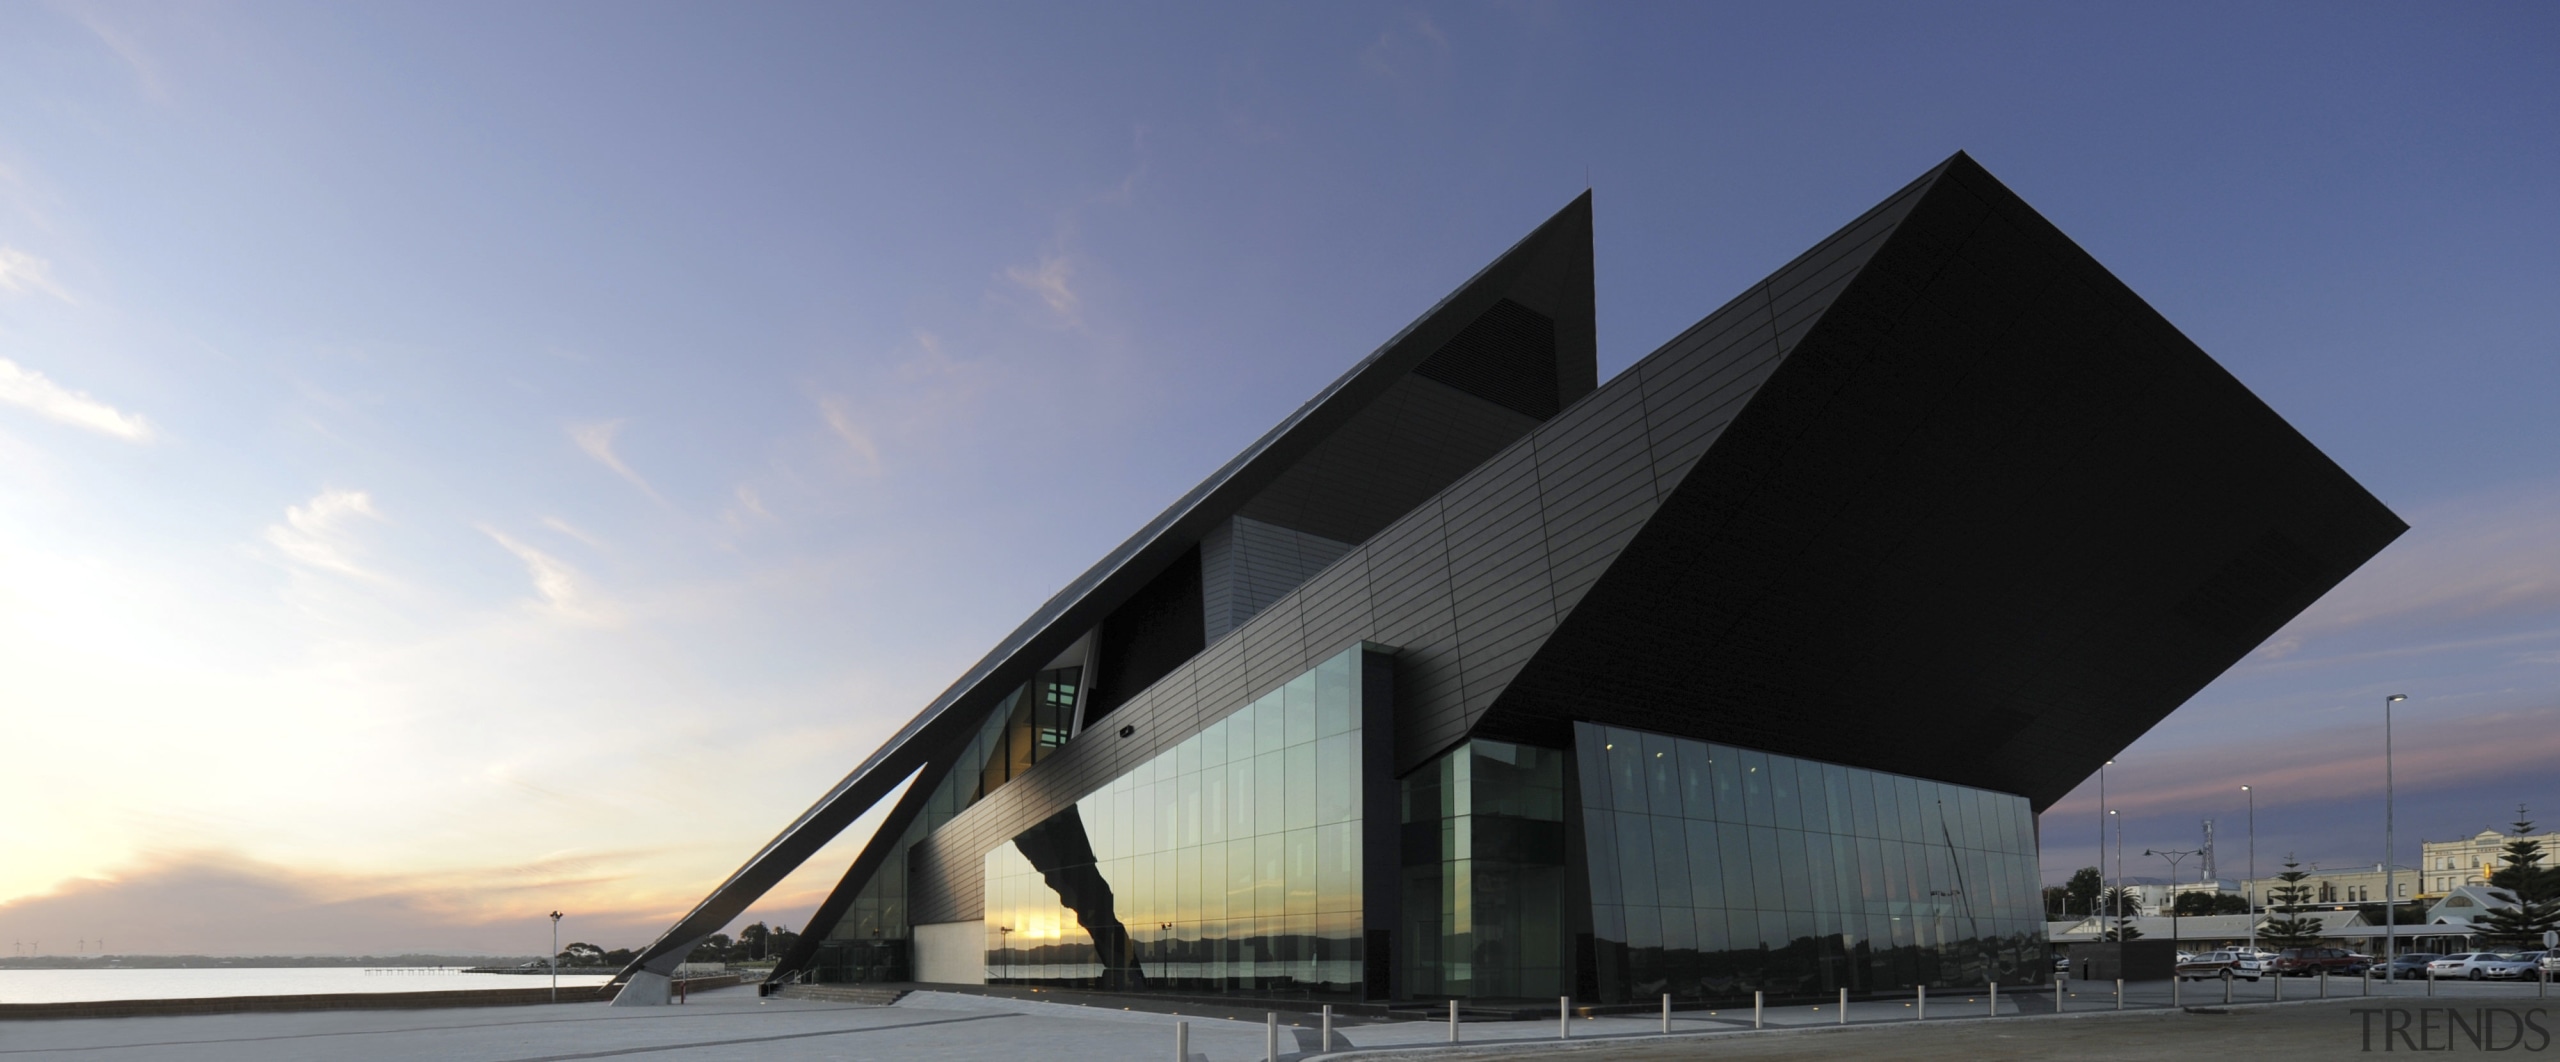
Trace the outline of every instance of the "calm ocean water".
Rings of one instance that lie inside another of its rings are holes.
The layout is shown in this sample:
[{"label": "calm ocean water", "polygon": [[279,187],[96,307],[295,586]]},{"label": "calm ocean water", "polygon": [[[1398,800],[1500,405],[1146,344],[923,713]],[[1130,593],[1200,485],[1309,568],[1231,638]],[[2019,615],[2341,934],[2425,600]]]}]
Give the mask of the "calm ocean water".
[{"label": "calm ocean water", "polygon": [[[462,973],[456,970],[331,968],[189,968],[179,969],[0,970],[0,1004],[232,996],[431,991],[545,987],[551,982],[547,976]],[[610,974],[563,974],[558,978],[561,986],[602,984],[610,980]]]}]

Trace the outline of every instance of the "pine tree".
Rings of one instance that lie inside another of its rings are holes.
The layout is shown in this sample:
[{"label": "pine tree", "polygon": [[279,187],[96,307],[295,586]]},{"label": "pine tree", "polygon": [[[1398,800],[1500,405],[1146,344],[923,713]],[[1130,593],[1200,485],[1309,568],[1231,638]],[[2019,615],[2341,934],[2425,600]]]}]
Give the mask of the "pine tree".
[{"label": "pine tree", "polygon": [[2258,935],[2262,941],[2277,948],[2296,948],[2313,946],[2319,942],[2325,924],[2321,919],[2300,917],[2297,913],[2313,894],[2313,887],[2301,883],[2310,875],[2300,870],[2298,862],[2290,854],[2278,879],[2285,884],[2268,890],[2270,906],[2279,915],[2268,919]]},{"label": "pine tree", "polygon": [[2560,928],[2560,869],[2540,866],[2544,855],[2540,842],[2529,839],[2535,824],[2525,818],[2527,810],[2520,804],[2514,827],[2501,857],[2501,865],[2489,878],[2490,892],[2509,906],[2492,907],[2475,922],[2482,934],[2494,944],[2525,949],[2539,948],[2544,932]]}]

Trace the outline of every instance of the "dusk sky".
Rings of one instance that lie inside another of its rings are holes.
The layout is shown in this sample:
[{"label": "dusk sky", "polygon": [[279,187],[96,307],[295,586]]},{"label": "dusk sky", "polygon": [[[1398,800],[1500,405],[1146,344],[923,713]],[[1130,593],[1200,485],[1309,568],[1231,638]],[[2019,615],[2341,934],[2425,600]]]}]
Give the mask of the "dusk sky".
[{"label": "dusk sky", "polygon": [[[2401,849],[2506,823],[2519,801],[2560,825],[2560,7],[2548,3],[2387,5],[857,5],[0,3],[0,808],[0,936],[62,955],[101,937],[113,952],[540,952],[556,907],[567,938],[637,947],[692,904],[1067,580],[1585,187],[1595,190],[1600,366],[1605,379],[1955,150],[1971,151],[2411,524],[2412,531],[2125,753],[2107,777],[2133,874],[2166,874],[2142,848],[2195,848],[2200,818],[2219,818],[2224,877],[2244,870],[2241,783],[2258,786],[2257,864],[2380,860],[2383,695],[2408,693],[2396,712]],[[2044,816],[2047,879],[2091,862],[2099,828],[2093,781]],[[859,827],[749,914],[798,926],[849,860]]]}]

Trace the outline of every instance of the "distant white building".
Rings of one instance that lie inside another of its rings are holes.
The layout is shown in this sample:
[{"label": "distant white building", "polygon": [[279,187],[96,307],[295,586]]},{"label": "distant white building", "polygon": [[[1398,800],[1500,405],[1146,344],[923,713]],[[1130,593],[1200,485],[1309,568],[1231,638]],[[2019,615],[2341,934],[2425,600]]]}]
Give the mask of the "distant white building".
[{"label": "distant white building", "polygon": [[2466,933],[2473,931],[2473,924],[2492,911],[2512,907],[2510,901],[2485,885],[2457,885],[2428,909],[2424,922],[2431,931],[2438,927],[2457,928]]},{"label": "distant white building", "polygon": [[[2500,867],[2505,845],[2520,838],[2491,829],[2485,829],[2469,838],[2438,842],[2422,842],[2421,871],[2425,896],[2448,896],[2463,886],[2486,885],[2490,874]],[[2560,865],[2560,832],[2548,832],[2520,839],[2539,841],[2545,856],[2543,866]]]},{"label": "distant white building", "polygon": [[[2403,901],[2421,896],[2423,888],[2418,870],[2404,865],[2386,883],[2386,873],[2380,864],[2344,868],[2312,870],[2300,884],[2311,891],[2303,902],[2310,905],[2332,906],[2382,902],[2390,894],[2385,887],[2395,888]],[[2271,875],[2240,882],[2240,892],[2255,905],[2264,906],[2270,904],[2273,891],[2285,885],[2279,876]]]}]

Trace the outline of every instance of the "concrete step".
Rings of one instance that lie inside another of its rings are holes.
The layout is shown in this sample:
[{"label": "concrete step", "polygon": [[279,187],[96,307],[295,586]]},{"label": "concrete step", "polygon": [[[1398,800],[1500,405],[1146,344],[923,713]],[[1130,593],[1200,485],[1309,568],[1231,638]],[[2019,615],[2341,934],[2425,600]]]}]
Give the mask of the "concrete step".
[{"label": "concrete step", "polygon": [[782,987],[775,994],[783,998],[813,1000],[883,1006],[893,1005],[907,993],[906,989],[870,985],[848,984],[795,984]]}]

